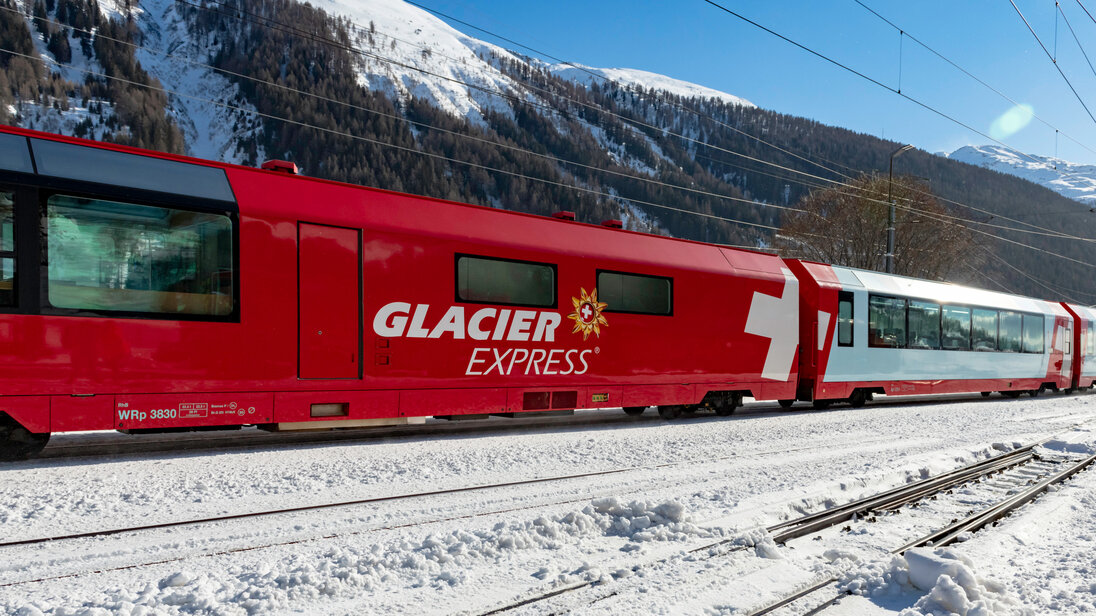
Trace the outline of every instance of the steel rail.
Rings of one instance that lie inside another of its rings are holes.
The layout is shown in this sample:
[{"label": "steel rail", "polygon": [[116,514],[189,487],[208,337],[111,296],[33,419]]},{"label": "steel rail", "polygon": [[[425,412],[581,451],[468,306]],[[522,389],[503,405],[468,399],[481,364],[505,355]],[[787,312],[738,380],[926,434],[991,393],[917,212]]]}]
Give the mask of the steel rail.
[{"label": "steel rail", "polygon": [[[773,539],[779,543],[839,524],[860,513],[883,508],[888,504],[900,501],[907,503],[941,492],[978,478],[1036,460],[1033,450],[1054,437],[1050,436],[1031,444],[943,474],[893,489],[836,507],[771,526],[766,528],[766,532],[773,533],[785,529],[789,529]],[[593,586],[596,582],[584,582],[527,598],[481,613],[481,616],[491,616],[513,610],[569,592]],[[835,578],[825,580],[780,601],[755,612],[749,612],[749,616],[757,616],[768,613],[815,592],[835,582]],[[734,543],[735,539],[726,539],[688,550],[687,555]],[[724,555],[745,550],[747,546],[735,545],[732,549],[719,555]],[[677,556],[660,559],[655,563],[667,562]]]},{"label": "steel rail", "polygon": [[[949,545],[957,541],[963,534],[976,532],[1005,517],[1021,507],[1029,503],[1048,490],[1050,486],[1061,483],[1090,466],[1096,462],[1096,453],[1072,465],[1066,469],[1039,481],[1030,487],[983,510],[891,551],[895,555],[903,554],[909,549],[928,546],[939,547]],[[761,611],[751,612],[747,616],[760,616],[837,582],[838,578],[832,577],[813,586],[812,592],[802,593],[797,597]],[[848,593],[840,593],[803,614],[805,616],[813,616],[837,604]]]}]

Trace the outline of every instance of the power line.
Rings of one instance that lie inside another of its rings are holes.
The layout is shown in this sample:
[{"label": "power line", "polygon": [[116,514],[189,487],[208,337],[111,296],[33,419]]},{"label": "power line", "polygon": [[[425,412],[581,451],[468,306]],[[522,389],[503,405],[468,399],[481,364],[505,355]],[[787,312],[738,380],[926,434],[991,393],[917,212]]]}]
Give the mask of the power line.
[{"label": "power line", "polygon": [[[854,185],[815,175],[727,149],[635,119],[627,117],[599,106],[561,95],[547,89],[525,83],[525,86],[550,96],[556,96],[564,100],[605,114],[638,127],[649,129],[718,151],[780,169],[788,172],[839,185],[855,188]],[[555,111],[551,107],[538,103],[534,103],[500,91],[488,89],[481,86],[439,74],[394,60],[351,46],[344,45],[325,37],[317,37],[311,33],[303,33],[311,40],[379,60],[399,67],[417,71],[424,74],[454,82],[522,104],[529,104],[550,111]],[[943,201],[950,203],[1041,231],[1045,234],[1067,239],[1089,242],[1096,241],[1068,234],[1023,221],[1018,220],[966,204],[933,195]],[[729,129],[823,168],[838,175],[844,175],[793,153],[704,114],[689,110],[699,117],[706,117]],[[266,23],[258,24],[276,29],[269,25],[273,23],[299,32],[300,30],[262,16],[257,16]],[[187,0],[177,0],[190,6],[221,15],[227,15],[222,12],[213,10],[208,7],[194,4]],[[991,226],[1020,233],[1030,233],[1029,231],[996,225]],[[503,37],[499,37],[530,50],[540,53],[532,48]],[[762,206],[782,209],[779,205],[752,202]],[[244,21],[253,21],[233,14],[227,16]],[[986,224],[972,219],[960,219],[973,224]],[[233,11],[251,15],[255,14],[241,9],[233,9]],[[931,194],[915,188],[915,191],[926,195]],[[220,0],[209,0],[214,3],[224,5]],[[481,31],[489,32],[478,27],[466,24]],[[1016,151],[1016,152],[1033,160],[1029,155]],[[438,15],[449,17],[444,14],[434,11]],[[456,59],[439,54],[452,60],[456,62]],[[362,29],[361,25],[351,21],[355,25]],[[423,49],[427,48],[412,44],[414,46]],[[1002,143],[1005,148],[1012,148]],[[546,53],[547,57],[554,57]],[[466,23],[459,20],[455,20],[461,23]]]},{"label": "power line", "polygon": [[[853,0],[859,5],[925,49],[981,85],[993,92],[1013,105],[1018,107],[1022,104],[975,75],[918,38],[905,29],[884,16],[860,0]],[[1032,116],[1044,125],[1057,131],[1063,136],[1091,153],[1096,154],[1096,149],[1091,148],[1059,129],[1043,118],[1032,112]]]},{"label": "power line", "polygon": [[[777,227],[679,208],[653,202],[616,195],[584,187],[531,176],[449,157],[356,135],[254,110],[248,109],[222,102],[187,94],[166,88],[153,86],[79,67],[69,67],[90,75],[104,78],[134,86],[203,102],[242,113],[250,114],[371,144],[416,154],[448,162],[523,179],[576,190],[615,201],[636,203],[666,210],[765,229],[776,231]],[[63,67],[61,63],[51,59],[31,56],[0,47],[0,51],[30,60]]]},{"label": "power line", "polygon": [[1045,53],[1068,86],[1091,119],[1096,123],[1096,117],[1092,113],[1057,62],[1055,58],[1046,47],[1023,14],[1013,0],[1008,0]]},{"label": "power line", "polygon": [[[271,119],[278,120],[325,131],[344,135],[348,137],[366,141],[380,145],[413,152],[438,158],[448,161],[480,168],[490,171],[498,172],[528,179],[535,181],[539,181],[564,187],[573,188],[601,196],[616,200],[624,200],[651,206],[680,212],[690,214],[727,221],[730,222],[774,230],[777,228],[766,225],[762,225],[754,223],[750,223],[733,219],[686,210],[681,209],[645,201],[633,199],[628,199],[622,196],[604,193],[601,192],[561,183],[548,180],[545,180],[511,172],[466,162],[438,155],[428,153],[395,145],[377,141],[344,133],[340,133],[339,131],[333,131],[305,123],[291,120],[272,115],[244,109],[198,97],[191,96],[165,89],[166,92],[185,97],[200,100],[232,109],[245,113],[251,113],[270,118]],[[1092,265],[1055,253],[1017,242],[1003,238],[998,238],[1002,240],[1010,242],[1014,244],[1043,252],[1055,256],[1076,262],[1085,265]],[[366,54],[376,57],[382,61],[391,62],[401,66],[414,69],[429,74],[434,74],[416,67],[396,62],[389,59],[373,55],[374,54]],[[745,157],[754,160],[763,163],[775,166],[782,169],[799,174],[810,175],[799,171],[764,161],[750,157]],[[726,151],[729,153],[738,155],[738,153],[716,147],[695,140],[691,140],[702,145],[706,145],[714,149]],[[794,210],[797,208],[782,208],[782,206],[776,206],[772,204],[765,204],[754,202],[747,202],[753,205],[759,205],[769,207],[776,207],[784,209],[790,209]],[[1023,230],[1010,228],[999,225],[990,225],[990,226],[1013,231],[1025,232]],[[924,214],[929,215],[927,212],[923,212],[914,207],[902,206],[906,209]],[[976,224],[989,224],[987,223],[981,223],[978,221],[971,221],[967,219],[962,219],[958,217],[950,217],[957,220],[962,220]],[[85,70],[84,72],[86,72],[107,78],[118,80],[118,78],[111,77],[106,75],[102,75],[94,72]],[[157,89],[146,85],[129,82],[133,85],[141,87],[150,87],[150,89]],[[811,176],[827,182],[833,182],[833,180],[816,176]],[[47,61],[41,58],[31,58],[28,56],[23,56],[34,60]],[[998,237],[975,230],[972,231],[982,233],[991,237]],[[309,94],[298,90],[288,88],[303,94]],[[309,38],[316,39],[314,35],[309,34]],[[286,87],[279,84],[270,84],[280,87]],[[467,137],[467,136],[458,134],[456,136]],[[664,184],[668,186],[672,187],[676,185]],[[326,39],[320,39],[320,42],[324,42]],[[622,119],[627,119],[614,113]],[[197,7],[207,10],[205,7]],[[56,64],[60,66],[60,63],[52,62]],[[1077,239],[1088,239],[1086,238],[1074,238]],[[342,48],[346,46],[338,45]],[[129,80],[120,80],[124,82]],[[600,110],[599,106],[595,108]],[[596,168],[594,169],[601,170],[600,168]],[[85,69],[77,69],[81,71]],[[613,112],[605,112],[609,114]],[[537,154],[537,153],[530,152],[530,153]],[[183,3],[190,4],[188,2]]]}]

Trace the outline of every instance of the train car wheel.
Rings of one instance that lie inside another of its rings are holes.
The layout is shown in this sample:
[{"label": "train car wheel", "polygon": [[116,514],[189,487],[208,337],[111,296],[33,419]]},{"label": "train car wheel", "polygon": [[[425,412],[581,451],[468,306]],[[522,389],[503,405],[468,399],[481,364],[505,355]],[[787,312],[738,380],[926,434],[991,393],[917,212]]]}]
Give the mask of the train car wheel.
[{"label": "train car wheel", "polygon": [[787,409],[792,407],[795,401],[794,399],[783,399],[778,401],[779,405],[783,408]]},{"label": "train car wheel", "polygon": [[1019,391],[1001,391],[1000,393],[1004,396],[1010,398],[1019,398],[1023,392]]},{"label": "train car wheel", "polygon": [[664,419],[675,419],[681,416],[683,408],[683,405],[665,405],[658,407],[659,415]]},{"label": "train car wheel", "polygon": [[637,416],[642,415],[645,411],[647,407],[635,406],[637,407],[623,407],[623,411],[630,416]]},{"label": "train car wheel", "polygon": [[1027,392],[1032,398],[1037,397],[1043,393],[1044,393],[1045,389],[1042,385],[1038,389],[1034,389]]},{"label": "train car wheel", "polygon": [[832,401],[830,400],[821,400],[817,399],[813,401],[813,408],[817,410],[823,410],[827,409],[830,405]]},{"label": "train car wheel", "polygon": [[29,431],[16,421],[3,415],[0,419],[0,461],[12,461],[25,459],[42,451],[50,439],[50,433],[33,433]]},{"label": "train car wheel", "polygon": [[982,397],[986,398],[990,397],[990,396],[992,392],[980,392]]},{"label": "train car wheel", "polygon": [[848,399],[847,401],[852,407],[857,408],[863,407],[867,400],[867,397],[865,393],[862,389],[856,389]]}]

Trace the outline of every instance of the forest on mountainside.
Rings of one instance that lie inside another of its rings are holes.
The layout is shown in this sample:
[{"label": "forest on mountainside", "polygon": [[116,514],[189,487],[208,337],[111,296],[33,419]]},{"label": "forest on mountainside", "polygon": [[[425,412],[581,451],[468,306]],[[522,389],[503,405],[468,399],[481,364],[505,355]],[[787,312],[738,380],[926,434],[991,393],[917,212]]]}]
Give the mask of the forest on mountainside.
[{"label": "forest on mountainside", "polygon": [[[237,89],[230,102],[238,109],[232,149],[248,164],[261,164],[260,157],[294,160],[307,175],[539,214],[568,210],[587,222],[626,217],[630,228],[725,244],[770,247],[784,208],[796,206],[812,189],[864,173],[885,173],[890,155],[900,144],[772,111],[602,81],[589,87],[557,77],[538,62],[499,56],[483,57],[525,89],[497,97],[503,105],[483,110],[482,123],[447,113],[427,100],[363,87],[358,75],[368,66],[384,73],[372,24],[356,24],[291,0],[227,0],[213,4],[174,3],[192,37],[209,56],[201,60],[224,71]],[[159,90],[160,82],[140,65],[133,47],[114,41],[143,42],[138,0],[127,0],[120,18],[108,19],[94,0],[0,0],[0,6],[23,12],[0,11],[0,46],[33,57],[38,47],[63,66],[77,57],[93,59],[116,80],[86,73],[79,82],[66,80],[58,67],[0,52],[0,121],[35,128],[29,107],[87,110],[73,134],[171,152],[187,151],[170,95]],[[1096,302],[1091,244],[1061,236],[1067,234],[1096,238],[1093,214],[1085,207],[1028,181],[913,150],[895,161],[895,171],[923,179],[948,211],[973,229],[975,247],[953,280],[1047,297],[1072,297],[1086,303]],[[999,228],[1019,226],[1017,221],[1039,225],[1028,233]]]}]

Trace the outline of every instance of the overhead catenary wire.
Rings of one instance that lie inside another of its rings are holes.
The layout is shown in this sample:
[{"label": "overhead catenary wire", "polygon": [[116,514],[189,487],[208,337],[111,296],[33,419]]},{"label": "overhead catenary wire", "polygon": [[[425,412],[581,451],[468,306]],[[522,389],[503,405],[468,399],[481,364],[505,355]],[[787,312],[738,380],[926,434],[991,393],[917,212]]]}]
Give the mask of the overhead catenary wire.
[{"label": "overhead catenary wire", "polygon": [[[641,204],[661,209],[775,231],[777,227],[679,208],[649,201],[625,197],[576,185],[536,177],[466,161],[357,135],[233,105],[219,101],[187,94],[166,88],[153,86],[79,67],[68,67],[86,74],[134,86],[194,100],[246,114],[250,114],[371,144],[395,149],[490,172],[503,174],[527,180],[576,190],[615,201],[621,201]],[[23,54],[0,46],[0,51],[11,55],[58,66],[64,66],[55,60]]]},{"label": "overhead catenary wire", "polygon": [[[588,165],[492,140],[482,138],[432,126],[426,123],[409,120],[400,116],[381,112],[269,81],[259,79],[193,60],[187,57],[158,50],[74,27],[73,31],[90,34],[94,34],[102,39],[152,53],[161,54],[165,57],[180,60],[195,66],[289,91],[335,104],[352,108],[384,117],[403,121],[429,129],[547,159],[564,164],[569,164],[596,171],[651,183],[661,186],[699,194],[711,197],[745,203],[749,205],[775,208],[783,210],[803,212],[802,209],[744,199],[659,181],[649,178]],[[966,219],[960,217],[940,214],[952,220],[983,225],[1004,230],[1013,230],[1041,235],[1054,235],[1056,234],[1017,230],[1010,227]],[[30,18],[52,24],[61,25],[55,21],[33,16]],[[0,6],[0,10],[23,14],[15,9]],[[856,195],[869,201],[885,204],[885,202],[860,195]],[[906,208],[912,211],[928,214],[916,208]],[[784,180],[795,182],[793,178],[779,177]],[[822,187],[815,183],[812,187]],[[857,188],[852,185],[845,185],[851,188]]]},{"label": "overhead catenary wire", "polygon": [[[1021,103],[971,72],[946,56],[911,33],[903,27],[884,16],[860,0],[853,0],[860,6],[896,30],[902,32],[905,36],[968,77],[994,93],[1014,106],[1019,107]],[[1049,128],[1053,129],[1061,135],[1075,144],[1091,153],[1096,154],[1096,150],[1063,131],[1032,111],[1031,116]]]},{"label": "overhead catenary wire", "polygon": [[[608,78],[579,64],[565,60],[553,55],[478,26],[445,13],[410,0],[405,0],[406,2],[440,17],[463,25],[534,53],[580,70],[597,79],[610,82]],[[779,146],[719,120],[711,116],[672,102],[673,106],[695,115],[706,118],[715,122],[720,126],[747,137],[783,153],[812,164],[824,170],[851,181],[852,176],[797,154]],[[966,204],[939,196],[933,195],[936,199],[961,207],[1006,220],[1065,238],[1089,240],[1089,238],[1081,238],[1024,221],[1018,220]],[[1035,157],[1015,149],[1002,142],[997,142],[1002,146],[1011,151],[1027,158],[1035,162],[1040,163]],[[826,162],[857,173],[862,173],[862,171],[819,157]],[[815,176],[810,177],[828,182],[850,186],[850,184],[837,180]],[[1067,137],[1095,154],[1096,151],[1068,136]],[[878,16],[901,32],[903,30],[873,11]],[[955,67],[977,80],[978,79],[957,65]],[[931,193],[914,188],[915,192],[928,195]],[[976,220],[966,219],[975,224],[980,224]],[[800,184],[809,185],[806,181],[799,181]],[[697,142],[703,145],[712,146],[703,142]],[[925,46],[921,41],[914,39],[918,43]],[[724,161],[716,161],[725,164],[730,164]],[[964,124],[959,123],[964,127],[970,128]],[[766,162],[765,164],[778,165]],[[796,169],[791,171],[799,173]],[[871,11],[867,6],[862,4],[866,8]],[[981,82],[988,87],[993,87]],[[950,63],[951,61],[943,58]]]},{"label": "overhead catenary wire", "polygon": [[[1030,155],[1014,148],[1005,143],[942,111],[920,100],[899,91],[845,64],[831,58],[742,15],[712,0],[703,1],[723,11],[803,50],[823,60],[841,68],[875,85],[891,92],[921,107],[966,129],[998,144],[1010,151],[1037,163],[1042,162]],[[1029,223],[1014,221],[1024,225],[1034,226]],[[971,207],[964,204],[959,204],[965,207]],[[1041,230],[1052,231],[1044,228]]]},{"label": "overhead catenary wire", "polygon": [[[346,136],[373,143],[384,146],[388,146],[410,151],[415,153],[428,155],[448,161],[480,168],[490,171],[494,171],[526,178],[532,180],[570,188],[574,188],[615,200],[624,200],[662,208],[689,214],[693,214],[709,218],[724,220],[730,222],[774,230],[776,228],[767,225],[763,225],[712,215],[695,212],[639,200],[634,199],[630,199],[616,195],[604,193],[549,180],[544,180],[540,178],[535,178],[502,170],[495,169],[481,165],[461,161],[438,155],[434,155],[416,150],[393,145],[348,134]],[[319,127],[311,126],[306,123],[298,122],[275,116],[268,114],[264,114],[250,110],[239,108],[234,106],[195,97],[172,91],[166,91],[169,93],[188,98],[194,98],[233,109],[245,113],[254,113],[271,119],[284,121],[321,130],[327,130]],[[1065,256],[1033,247],[1003,238],[998,238],[1012,243],[1044,252],[1048,254],[1064,258],[1086,265],[1091,265]],[[772,204],[766,204],[755,202],[748,202],[754,205],[771,206],[775,206]],[[1007,230],[1017,231],[1019,230],[998,225],[996,226]],[[782,168],[795,173],[804,173],[793,169],[782,167]],[[33,60],[44,60],[41,58],[36,58],[28,56],[23,56]],[[423,70],[404,64],[400,65],[417,70]],[[148,87],[143,84],[129,83],[139,87]],[[759,159],[752,159],[767,164],[773,164]],[[826,178],[817,178],[824,181],[831,182],[833,181]],[[96,74],[106,78],[113,78],[106,75]],[[697,142],[703,145],[710,145],[702,142]],[[969,221],[978,224],[982,224],[977,221]],[[991,237],[998,237],[989,234],[985,234]],[[390,61],[390,60],[382,58],[382,61]],[[333,131],[327,131],[341,134],[337,131]],[[728,153],[737,154],[733,152],[728,151]],[[915,208],[907,208],[915,211]],[[783,208],[786,209],[797,209],[795,208]],[[52,62],[59,65],[61,63]]]},{"label": "overhead catenary wire", "polygon": [[1008,0],[1048,57],[1067,85],[1094,123],[1096,123],[1096,118],[1091,111],[1058,63],[1056,59],[1047,48],[1014,1],[1015,0]]},{"label": "overhead catenary wire", "polygon": [[[854,185],[819,176],[730,150],[642,121],[627,117],[597,105],[573,99],[550,90],[529,84],[522,83],[526,87],[605,114],[638,127],[650,129],[697,145],[769,166],[775,167],[788,172],[818,180],[854,188]],[[317,37],[314,33],[302,32],[309,39],[397,66],[456,83],[523,104],[527,104],[550,111],[555,110],[547,105],[532,102],[500,90],[491,89],[430,71],[332,40],[326,37]],[[1096,242],[1096,240],[1069,234],[1024,221],[1018,220],[981,208],[933,195],[942,201],[1044,232],[1039,234],[1086,242]],[[195,4],[188,0],[177,0],[181,3],[206,11],[253,23],[255,21],[235,14],[240,13],[256,16],[263,21],[260,25],[283,31],[287,29],[300,32],[298,28],[233,7],[232,14],[216,11],[206,6]],[[798,156],[729,125],[719,122],[723,126],[793,155]],[[1026,234],[1026,230],[998,225],[990,225],[997,228]],[[753,202],[763,207],[781,208],[782,206],[760,202]],[[963,220],[971,224],[985,224],[980,221],[967,218]],[[208,0],[212,3],[224,6],[223,0]],[[932,194],[915,188],[915,193]],[[514,43],[531,50],[532,48],[514,42]],[[351,21],[355,25],[364,30],[361,25]],[[1020,154],[1036,160],[1028,155],[1017,151]],[[509,42],[513,41],[504,37],[500,37]],[[280,27],[276,28],[269,24],[275,24]],[[423,47],[409,43],[413,46],[428,49]],[[466,24],[479,30],[483,29]],[[1001,143],[1005,147],[1010,149],[1008,145]],[[832,170],[826,169],[834,173],[841,174]]]}]

